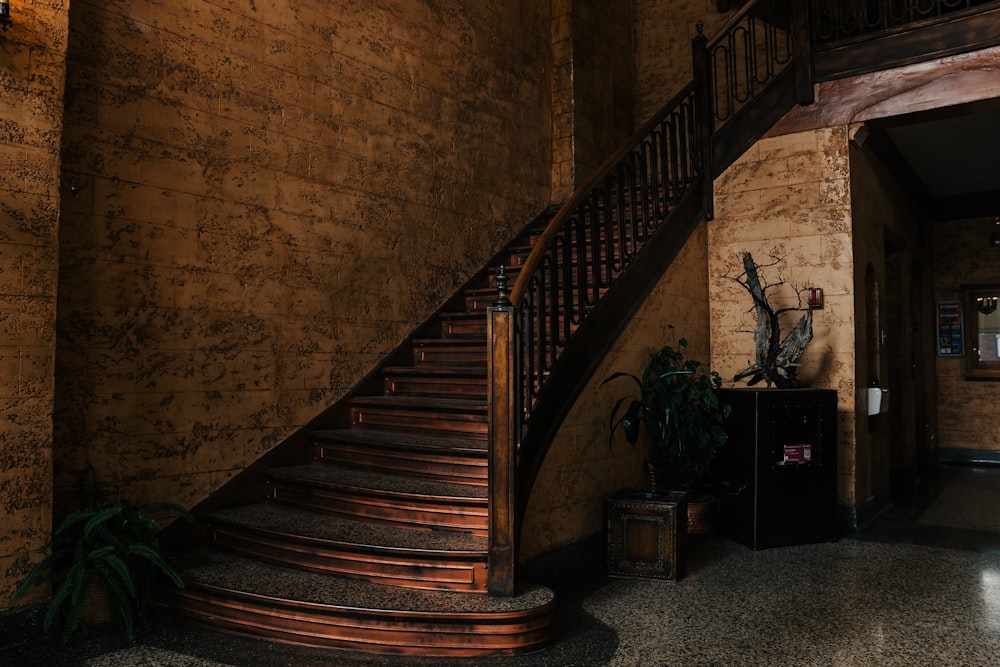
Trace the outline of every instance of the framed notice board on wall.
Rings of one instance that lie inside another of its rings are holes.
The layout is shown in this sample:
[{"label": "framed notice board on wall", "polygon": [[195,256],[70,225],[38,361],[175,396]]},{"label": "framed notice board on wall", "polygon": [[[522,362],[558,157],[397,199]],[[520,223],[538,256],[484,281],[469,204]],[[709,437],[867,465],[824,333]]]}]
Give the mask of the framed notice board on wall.
[{"label": "framed notice board on wall", "polygon": [[962,313],[962,303],[958,300],[947,300],[937,302],[936,324],[937,328],[937,343],[939,356],[964,356],[964,327]]}]

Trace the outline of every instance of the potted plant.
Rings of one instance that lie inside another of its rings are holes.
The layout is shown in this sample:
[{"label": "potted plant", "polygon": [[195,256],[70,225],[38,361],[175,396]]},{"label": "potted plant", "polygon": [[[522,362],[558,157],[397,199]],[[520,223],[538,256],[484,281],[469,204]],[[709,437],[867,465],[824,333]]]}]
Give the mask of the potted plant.
[{"label": "potted plant", "polygon": [[[49,577],[53,586],[53,594],[42,625],[47,633],[54,624],[61,626],[63,642],[88,625],[97,625],[117,619],[130,639],[134,638],[135,621],[146,617],[150,609],[153,591],[158,578],[183,588],[183,582],[160,549],[156,538],[161,528],[153,515],[168,512],[190,520],[191,516],[184,508],[171,504],[153,504],[135,507],[119,502],[103,502],[75,511],[65,518],[54,531],[49,554],[32,568],[13,594],[13,602],[17,602],[31,587]],[[109,610],[111,618],[88,623],[86,615],[95,602]]]},{"label": "potted plant", "polygon": [[647,446],[645,466],[650,476],[650,491],[654,494],[660,490],[679,491],[688,493],[688,532],[695,534],[710,532],[718,504],[717,497],[702,498],[698,495],[710,490],[721,490],[711,471],[718,449],[727,441],[723,425],[730,408],[720,402],[721,377],[698,361],[686,357],[687,340],[681,337],[675,347],[668,345],[653,353],[640,378],[630,373],[618,372],[608,377],[602,385],[619,378],[629,378],[635,385],[638,395],[630,394],[618,400],[612,410],[610,424],[610,443],[620,427],[628,442],[634,447],[644,432]]}]

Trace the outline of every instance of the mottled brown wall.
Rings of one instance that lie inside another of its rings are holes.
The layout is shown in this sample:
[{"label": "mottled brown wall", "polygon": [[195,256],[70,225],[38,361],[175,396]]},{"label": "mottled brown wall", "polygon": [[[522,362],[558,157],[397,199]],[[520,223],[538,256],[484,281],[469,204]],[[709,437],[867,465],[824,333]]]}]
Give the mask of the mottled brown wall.
[{"label": "mottled brown wall", "polygon": [[[52,408],[53,404],[59,207],[59,140],[61,127],[67,24],[66,3],[53,0],[42,3],[27,0],[16,3],[12,9],[13,27],[0,36],[0,407],[0,610],[8,607],[13,588],[37,559],[50,536],[51,511]],[[39,600],[29,595],[24,604]]]},{"label": "mottled brown wall", "polygon": [[[711,312],[712,365],[732,387],[731,379],[754,358],[750,295],[730,278],[742,272],[740,256],[748,250],[759,263],[767,263],[770,253],[782,258],[780,271],[766,270],[767,279],[775,283],[784,278],[785,284],[769,293],[775,306],[797,306],[794,287],[819,287],[824,290],[825,308],[814,312],[814,337],[801,360],[799,378],[810,386],[838,390],[838,468],[839,502],[853,507],[855,468],[855,265],[852,247],[851,200],[847,126],[843,126],[761,139],[716,180],[716,218],[709,226],[709,288],[712,295]],[[784,332],[797,321],[797,316],[783,320]]]},{"label": "mottled brown wall", "polygon": [[[938,399],[936,410],[938,420],[937,441],[938,448],[1000,451],[1000,432],[996,429],[997,407],[1000,403],[1000,381],[972,381],[964,379],[965,361],[963,357],[938,357],[936,365],[938,388]],[[933,230],[933,239],[935,270],[935,300],[961,299],[961,285],[1000,283],[1000,251],[989,241],[998,228],[992,217],[935,223]]]},{"label": "mottled brown wall", "polygon": [[634,54],[636,73],[636,99],[635,104],[636,124],[641,125],[686,85],[693,77],[692,40],[697,34],[696,25],[699,20],[703,22],[705,35],[710,38],[734,12],[718,13],[716,0],[632,0],[635,25]]},{"label": "mottled brown wall", "polygon": [[564,202],[608,156],[633,133],[634,67],[628,55],[632,52],[633,22],[629,3],[617,4],[593,0],[552,0],[553,88],[552,94],[553,150],[552,158],[554,201]]},{"label": "mottled brown wall", "polygon": [[162,498],[192,505],[339,397],[447,297],[531,216],[550,202],[549,66],[550,18],[545,3],[473,0],[256,4],[223,0],[178,3],[77,0],[71,10],[64,162],[64,177],[75,193],[63,207],[57,423],[57,498],[67,498],[78,472],[92,465],[105,489],[136,501]]},{"label": "mottled brown wall", "polygon": [[620,434],[613,446],[609,447],[609,420],[612,406],[632,388],[626,381],[599,386],[604,379],[619,370],[640,375],[652,352],[682,337],[688,339],[688,357],[708,362],[710,352],[709,335],[708,285],[705,279],[707,227],[704,222],[695,232],[628,325],[613,349],[606,357],[568,415],[542,467],[527,509],[523,530],[521,558],[525,559],[596,533],[605,527],[605,500],[624,488],[646,488],[648,482],[642,469],[643,449],[632,449]]}]

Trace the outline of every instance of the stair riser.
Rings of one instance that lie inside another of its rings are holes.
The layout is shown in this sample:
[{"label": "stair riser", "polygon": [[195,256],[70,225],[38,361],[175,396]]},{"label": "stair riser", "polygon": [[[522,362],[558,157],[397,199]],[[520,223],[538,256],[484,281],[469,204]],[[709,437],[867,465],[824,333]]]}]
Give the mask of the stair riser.
[{"label": "stair riser", "polygon": [[376,583],[419,589],[486,593],[485,555],[462,560],[418,552],[395,554],[375,547],[347,549],[317,542],[307,543],[296,537],[259,533],[224,524],[213,527],[211,539],[217,545],[244,556],[286,567],[370,581]]},{"label": "stair riser", "polygon": [[413,496],[401,497],[393,494],[370,491],[364,495],[352,489],[320,488],[290,483],[286,480],[271,480],[265,486],[267,498],[292,507],[346,517],[411,528],[450,530],[485,536],[487,529],[487,511],[485,499],[466,498],[456,499],[443,499]]},{"label": "stair riser", "polygon": [[237,632],[272,638],[283,642],[322,647],[332,647],[378,653],[455,657],[467,657],[515,653],[541,648],[550,638],[552,606],[512,615],[474,615],[434,618],[432,614],[387,612],[329,607],[305,603],[295,603],[263,597],[255,598],[193,586],[174,593],[176,607],[188,616],[205,624]]},{"label": "stair riser", "polygon": [[487,394],[487,383],[485,377],[477,378],[419,377],[390,377],[385,380],[385,393],[403,396],[418,396],[448,398],[486,400]]},{"label": "stair riser", "polygon": [[442,335],[446,338],[483,338],[486,334],[487,324],[485,318],[474,320],[452,321],[444,321],[442,324]]},{"label": "stair riser", "polygon": [[431,410],[423,411],[406,407],[380,406],[356,406],[351,408],[351,422],[354,427],[374,428],[382,430],[436,434],[449,434],[476,439],[486,439],[488,426],[485,409],[477,412],[446,412]]},{"label": "stair riser", "polygon": [[493,305],[497,298],[497,293],[488,293],[465,295],[465,301],[466,309],[471,312],[484,311],[488,308]]},{"label": "stair riser", "polygon": [[408,474],[439,481],[483,486],[487,484],[488,470],[485,450],[478,455],[464,454],[445,457],[411,450],[397,451],[358,446],[353,443],[317,444],[316,453],[317,459],[326,463],[357,469],[403,475]]},{"label": "stair riser", "polygon": [[416,366],[423,366],[439,364],[444,365],[479,366],[486,366],[486,353],[485,344],[478,346],[414,346],[414,361]]}]

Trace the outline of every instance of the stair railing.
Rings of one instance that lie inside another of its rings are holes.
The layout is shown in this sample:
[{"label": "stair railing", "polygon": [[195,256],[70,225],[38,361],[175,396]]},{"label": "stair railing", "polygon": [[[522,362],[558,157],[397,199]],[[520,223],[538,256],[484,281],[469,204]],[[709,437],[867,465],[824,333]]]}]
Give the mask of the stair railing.
[{"label": "stair railing", "polygon": [[[695,78],[622,146],[573,194],[536,241],[512,288],[508,289],[506,275],[498,276],[498,300],[488,311],[490,414],[490,542],[488,587],[491,595],[513,594],[517,534],[525,500],[547,445],[536,438],[532,449],[522,442],[546,392],[554,383],[575,392],[589,374],[600,355],[566,355],[574,339],[641,252],[687,196],[699,199],[692,218],[711,218],[711,138],[714,126],[732,119],[792,60],[789,33],[775,26],[790,26],[787,5],[777,0],[759,0],[746,5],[709,44],[700,27],[692,46]],[[549,430],[565,416],[549,409],[544,420]],[[559,373],[574,375],[577,381],[553,383]],[[562,394],[558,403],[567,407],[575,396]],[[641,294],[629,293],[628,298],[636,302]],[[584,364],[566,362],[568,356]]]},{"label": "stair railing", "polygon": [[[814,54],[868,33],[951,18],[980,13],[979,25],[1000,11],[997,0],[867,0],[855,4],[838,0],[754,0],[743,6],[709,42],[699,31],[693,42],[694,80],[666,105],[574,193],[537,239],[512,288],[503,272],[497,277],[498,299],[487,312],[489,412],[489,527],[488,590],[493,596],[514,594],[518,533],[528,496],[548,446],[570,406],[623,325],[700,220],[712,218],[712,181],[794,105],[813,102]],[[823,80],[879,68],[877,63],[860,66],[827,58],[824,62]],[[916,48],[932,55],[961,52],[963,44],[930,44],[915,39]],[[892,62],[912,62],[921,55],[892,47]],[[979,47],[997,42],[991,37],[970,42]]]},{"label": "stair railing", "polygon": [[642,136],[615,154],[607,167],[599,171],[564,205],[537,240],[512,289],[508,292],[505,275],[497,275],[498,301],[487,312],[489,412],[489,593],[496,595],[513,595],[517,526],[520,509],[516,490],[524,484],[517,474],[523,470],[522,436],[536,404],[573,336],[682,197],[704,173],[706,105],[697,99],[701,87],[688,85],[643,132]]}]

